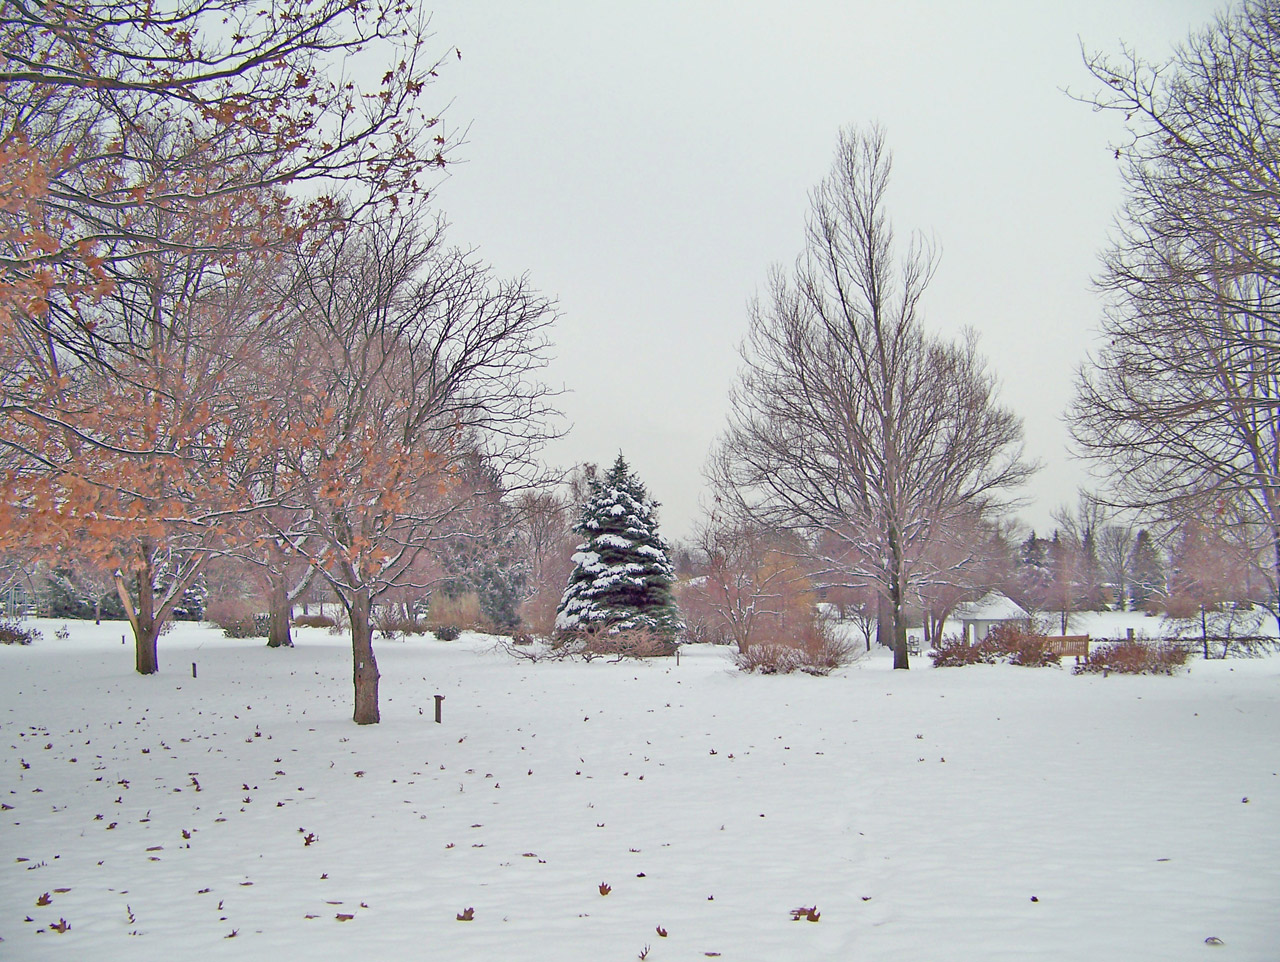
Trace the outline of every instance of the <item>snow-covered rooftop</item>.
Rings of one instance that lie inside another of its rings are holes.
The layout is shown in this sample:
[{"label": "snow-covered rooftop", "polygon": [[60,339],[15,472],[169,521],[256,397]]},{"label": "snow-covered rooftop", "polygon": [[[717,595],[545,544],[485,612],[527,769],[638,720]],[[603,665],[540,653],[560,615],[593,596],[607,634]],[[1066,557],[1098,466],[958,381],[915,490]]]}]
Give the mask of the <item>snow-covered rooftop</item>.
[{"label": "snow-covered rooftop", "polygon": [[991,591],[977,601],[958,606],[954,616],[961,621],[1005,621],[1027,619],[1031,616],[1022,607],[999,591]]}]

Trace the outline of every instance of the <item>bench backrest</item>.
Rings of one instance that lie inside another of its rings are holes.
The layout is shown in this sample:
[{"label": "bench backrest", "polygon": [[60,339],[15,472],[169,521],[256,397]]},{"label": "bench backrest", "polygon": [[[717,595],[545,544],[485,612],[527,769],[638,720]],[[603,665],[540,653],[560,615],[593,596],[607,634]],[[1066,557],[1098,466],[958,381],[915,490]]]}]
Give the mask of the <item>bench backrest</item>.
[{"label": "bench backrest", "polygon": [[1049,638],[1049,647],[1052,652],[1060,656],[1088,656],[1088,650],[1090,639],[1090,635],[1076,635],[1072,636],[1058,636]]}]

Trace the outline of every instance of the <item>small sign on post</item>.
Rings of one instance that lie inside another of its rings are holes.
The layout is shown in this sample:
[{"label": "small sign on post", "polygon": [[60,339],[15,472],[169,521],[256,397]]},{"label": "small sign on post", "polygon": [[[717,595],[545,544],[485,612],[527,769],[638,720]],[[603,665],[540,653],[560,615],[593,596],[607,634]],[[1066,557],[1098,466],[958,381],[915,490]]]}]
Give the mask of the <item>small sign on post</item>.
[{"label": "small sign on post", "polygon": [[445,697],[444,695],[438,694],[434,696],[435,702],[435,723],[442,723],[442,703]]}]

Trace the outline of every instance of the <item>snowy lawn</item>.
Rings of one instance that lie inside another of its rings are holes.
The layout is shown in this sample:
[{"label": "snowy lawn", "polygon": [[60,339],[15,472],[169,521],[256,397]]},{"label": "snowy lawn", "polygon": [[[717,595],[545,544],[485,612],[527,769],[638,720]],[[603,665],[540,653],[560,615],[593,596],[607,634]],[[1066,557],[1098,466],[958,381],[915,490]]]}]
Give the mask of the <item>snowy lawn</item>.
[{"label": "snowy lawn", "polygon": [[[493,639],[379,641],[383,724],[352,725],[349,652],[344,639],[304,628],[293,651],[225,639],[214,629],[183,625],[161,639],[162,675],[137,677],[119,624],[70,624],[70,639],[55,638],[56,622],[37,622],[46,638],[32,647],[0,649],[0,959],[611,960],[696,960],[1277,960],[1280,945],[1280,658],[1201,663],[1176,678],[1074,677],[1066,670],[996,666],[893,672],[879,655],[832,677],[755,677],[731,670],[726,649],[687,648],[679,663],[528,664],[493,650]],[[819,921],[792,921],[791,909],[816,906]],[[443,725],[433,723],[434,694],[445,694]]]}]

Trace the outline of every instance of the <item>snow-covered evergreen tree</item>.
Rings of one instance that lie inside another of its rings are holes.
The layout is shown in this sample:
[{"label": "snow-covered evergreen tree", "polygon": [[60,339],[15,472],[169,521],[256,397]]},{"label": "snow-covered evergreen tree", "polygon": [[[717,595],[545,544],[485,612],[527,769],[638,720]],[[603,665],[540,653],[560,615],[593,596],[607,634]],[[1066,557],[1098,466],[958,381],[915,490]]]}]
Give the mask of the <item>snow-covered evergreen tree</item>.
[{"label": "snow-covered evergreen tree", "polygon": [[657,531],[657,502],[653,501],[620,454],[603,479],[593,479],[575,531],[585,539],[573,557],[575,566],[557,611],[556,626],[558,632],[650,630],[673,638],[683,626],[671,591],[675,573],[668,556],[670,546]]}]

